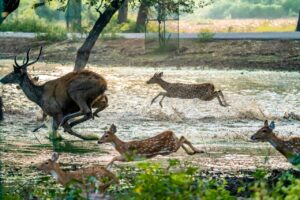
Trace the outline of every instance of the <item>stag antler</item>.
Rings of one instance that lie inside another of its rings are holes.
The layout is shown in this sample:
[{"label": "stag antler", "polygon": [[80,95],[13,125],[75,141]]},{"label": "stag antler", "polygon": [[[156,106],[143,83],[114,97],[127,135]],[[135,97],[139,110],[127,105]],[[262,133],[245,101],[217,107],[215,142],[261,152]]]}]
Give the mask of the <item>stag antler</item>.
[{"label": "stag antler", "polygon": [[31,48],[28,49],[26,53],[26,57],[23,58],[23,64],[20,66],[17,62],[17,57],[16,55],[14,59],[15,65],[15,67],[20,68],[24,68],[29,66],[37,62],[39,59],[41,55],[43,47],[41,45],[38,57],[33,61],[29,63],[29,55]]}]

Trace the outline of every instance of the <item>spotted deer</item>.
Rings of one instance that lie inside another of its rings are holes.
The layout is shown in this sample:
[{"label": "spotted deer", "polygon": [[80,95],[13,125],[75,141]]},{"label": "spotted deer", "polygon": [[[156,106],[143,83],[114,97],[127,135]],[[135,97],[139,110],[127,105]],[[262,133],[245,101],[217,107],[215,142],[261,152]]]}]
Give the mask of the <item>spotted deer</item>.
[{"label": "spotted deer", "polygon": [[[72,130],[72,127],[87,120],[92,119],[93,116],[91,108],[92,103],[100,96],[103,95],[107,88],[107,82],[102,76],[94,72],[86,70],[83,70],[71,72],[59,78],[46,82],[41,85],[36,84],[30,77],[27,71],[28,66],[32,65],[38,61],[42,52],[42,46],[38,56],[34,61],[29,62],[29,58],[30,48],[27,52],[22,64],[17,64],[17,58],[14,59],[15,63],[13,66],[13,71],[1,79],[0,82],[4,84],[18,84],[28,99],[36,103],[45,113],[53,118],[53,122],[52,126],[54,138],[57,137],[57,130],[60,125],[70,134],[82,139],[91,140],[96,140],[99,138],[84,136]],[[77,117],[82,117],[71,122],[69,122]]]},{"label": "spotted deer", "polygon": [[93,189],[98,190],[99,188],[101,192],[104,192],[111,184],[116,183],[116,184],[119,182],[116,176],[111,172],[105,168],[100,166],[81,169],[74,171],[65,171],[61,169],[59,163],[58,165],[57,161],[59,157],[58,153],[54,152],[51,159],[49,159],[45,161],[37,166],[37,169],[42,171],[46,173],[50,173],[54,179],[60,183],[61,185],[65,186],[72,181],[78,183],[80,187],[84,188],[86,187],[85,183],[86,183],[88,178],[92,176],[96,178],[97,181],[95,183],[96,188]]},{"label": "spotted deer", "polygon": [[[150,158],[159,155],[168,155],[172,153],[177,151],[181,146],[187,154],[192,155],[198,153],[204,153],[204,152],[195,148],[185,137],[181,136],[180,139],[171,131],[165,131],[153,137],[147,139],[136,141],[125,142],[119,139],[115,134],[118,130],[114,124],[109,128],[109,130],[105,132],[98,142],[98,144],[111,143],[120,154],[120,155],[113,158],[107,166],[110,167],[115,161],[119,161],[123,162],[142,159],[145,158]],[[187,147],[183,145],[188,145],[192,151],[189,151]]]},{"label": "spotted deer", "polygon": [[273,120],[270,124],[269,124],[267,120],[266,120],[263,127],[256,132],[251,138],[252,141],[261,142],[268,142],[278,151],[285,157],[287,158],[288,162],[300,168],[300,137],[298,137],[292,138],[288,140],[284,140],[276,136],[273,132],[274,128],[275,130],[275,124]]},{"label": "spotted deer", "polygon": [[206,101],[210,101],[217,97],[218,100],[220,105],[225,107],[230,105],[226,103],[222,90],[216,91],[214,85],[210,83],[194,84],[172,83],[170,83],[162,79],[163,73],[164,72],[159,72],[161,73],[155,73],[152,78],[151,78],[145,83],[150,84],[157,84],[163,88],[166,92],[161,92],[151,100],[151,106],[159,96],[163,96],[159,103],[159,104],[162,108],[162,101],[163,101],[165,97],[173,98],[188,99],[192,99],[197,98]]}]

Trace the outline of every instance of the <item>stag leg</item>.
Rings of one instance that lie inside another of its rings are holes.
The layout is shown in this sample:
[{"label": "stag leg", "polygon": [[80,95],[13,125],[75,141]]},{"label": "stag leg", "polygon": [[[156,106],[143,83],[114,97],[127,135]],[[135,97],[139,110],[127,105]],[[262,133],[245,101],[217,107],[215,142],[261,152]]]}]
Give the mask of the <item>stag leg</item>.
[{"label": "stag leg", "polygon": [[71,122],[69,125],[71,128],[74,127],[74,126],[84,122],[92,118],[92,115],[86,116],[85,114],[85,116],[77,120]]},{"label": "stag leg", "polygon": [[99,117],[98,113],[102,111],[107,107],[108,107],[108,105],[102,108],[98,108],[93,112],[93,116]]},{"label": "stag leg", "polygon": [[72,135],[84,140],[92,140],[94,141],[100,139],[96,136],[91,135],[89,136],[84,136],[78,133],[73,130],[72,129],[68,123],[65,123],[63,126],[63,127],[65,130],[67,132]]},{"label": "stag leg", "polygon": [[78,117],[84,115],[85,115],[85,113],[81,111],[77,111],[79,112],[72,113],[65,116],[62,120],[60,124],[62,126],[68,121],[73,118]]},{"label": "stag leg", "polygon": [[73,97],[71,96],[72,99],[76,102],[80,109],[80,111],[66,115],[61,122],[61,125],[63,125],[69,120],[73,118],[78,117],[84,115],[88,117],[92,116],[92,112],[90,107],[87,105],[86,100],[79,96],[78,98],[77,96]]},{"label": "stag leg", "polygon": [[52,130],[50,135],[50,139],[57,140],[63,139],[62,138],[62,137],[58,132],[59,125],[57,124],[59,124],[59,120],[61,119],[60,115],[56,115],[58,116],[53,117],[52,126]]},{"label": "stag leg", "polygon": [[40,125],[33,130],[32,132],[36,132],[40,129],[42,128],[46,128],[46,125],[44,124],[42,124]]},{"label": "stag leg", "polygon": [[[192,155],[198,153],[204,153],[204,151],[200,150],[199,150],[192,145],[190,141],[189,141],[184,137],[182,136],[179,140],[179,145],[177,146],[181,147],[180,146],[185,150],[187,154]],[[184,144],[188,145],[192,150],[193,152],[188,151],[188,150],[184,145]]]},{"label": "stag leg", "polygon": [[225,106],[229,106],[229,104],[227,103],[221,90],[218,91],[219,97],[220,95],[223,101],[223,103]]},{"label": "stag leg", "polygon": [[[160,92],[158,95],[153,98],[150,105],[152,105],[156,99],[160,96],[165,96],[163,98],[168,94],[165,92]],[[162,100],[161,99],[161,101],[162,101]],[[160,103],[161,103],[161,102],[160,101]]]}]

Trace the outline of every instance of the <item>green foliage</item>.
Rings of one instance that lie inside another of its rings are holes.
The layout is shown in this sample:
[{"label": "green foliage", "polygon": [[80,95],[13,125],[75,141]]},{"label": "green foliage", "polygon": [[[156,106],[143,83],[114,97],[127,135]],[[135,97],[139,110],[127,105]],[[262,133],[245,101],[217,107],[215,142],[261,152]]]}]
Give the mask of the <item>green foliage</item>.
[{"label": "green foliage", "polygon": [[283,8],[287,11],[289,11],[289,13],[293,13],[294,12],[295,14],[299,14],[298,13],[300,9],[300,0],[285,0],[283,4]]},{"label": "green foliage", "polygon": [[[142,163],[138,165],[137,169],[125,170],[122,169],[122,173],[121,177],[130,181],[124,181],[121,186],[121,190],[117,192],[112,189],[111,194],[115,199],[130,199],[134,200],[155,199],[176,199],[180,200],[191,199],[233,199],[228,190],[225,189],[226,183],[224,180],[204,179],[198,177],[198,169],[186,163],[182,165],[179,160],[170,160],[167,168],[162,168],[160,164]],[[133,175],[132,172],[136,172]]]},{"label": "green foliage", "polygon": [[258,170],[255,175],[256,180],[253,184],[252,182],[249,187],[252,194],[252,198],[257,199],[288,199],[299,200],[300,198],[299,193],[300,195],[300,180],[296,178],[291,174],[289,173],[285,173],[278,178],[278,180],[270,185],[267,180],[268,180],[268,175],[266,171],[262,170]]},{"label": "green foliage", "polygon": [[3,23],[0,27],[0,31],[4,31],[23,32],[30,32],[39,33],[38,35],[38,39],[53,41],[61,41],[67,39],[67,33],[65,29],[59,26],[51,24],[53,25],[49,26],[50,25],[46,21],[37,19],[38,18],[26,18],[21,21],[17,20],[11,20],[13,21],[8,20]]},{"label": "green foliage", "polygon": [[209,10],[207,16],[213,18],[278,18],[290,16],[296,16],[300,8],[300,0],[235,0],[231,1],[225,0],[219,0],[218,3],[213,4]]},{"label": "green foliage", "polygon": [[209,31],[209,30],[205,30],[203,31],[198,34],[198,38],[200,42],[208,42],[213,40],[215,34]]}]

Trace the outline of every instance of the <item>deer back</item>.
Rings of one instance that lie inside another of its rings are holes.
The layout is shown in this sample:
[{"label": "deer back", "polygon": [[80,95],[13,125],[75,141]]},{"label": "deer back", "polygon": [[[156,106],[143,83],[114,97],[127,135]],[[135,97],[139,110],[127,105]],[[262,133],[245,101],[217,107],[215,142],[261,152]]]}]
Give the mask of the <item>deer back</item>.
[{"label": "deer back", "polygon": [[138,154],[143,154],[151,156],[152,155],[158,154],[162,154],[166,153],[167,154],[171,152],[176,151],[177,147],[178,139],[175,134],[171,131],[166,131],[162,133],[153,137],[143,140],[137,141],[133,141],[129,142],[126,144],[127,148],[126,149],[130,152],[132,152]]}]

